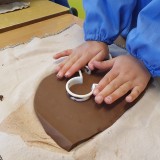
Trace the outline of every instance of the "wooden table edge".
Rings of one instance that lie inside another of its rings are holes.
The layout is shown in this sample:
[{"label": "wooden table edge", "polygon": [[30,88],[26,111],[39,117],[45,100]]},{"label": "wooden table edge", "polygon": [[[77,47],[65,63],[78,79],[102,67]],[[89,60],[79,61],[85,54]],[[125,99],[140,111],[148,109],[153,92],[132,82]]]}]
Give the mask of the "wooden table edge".
[{"label": "wooden table edge", "polygon": [[1,38],[0,45],[0,49],[6,48],[8,46],[13,46],[15,45],[24,43],[30,40],[35,37],[43,37],[46,35],[54,34],[58,33],[63,30],[74,24],[77,24],[81,26],[83,25],[83,20],[79,19],[81,18],[76,17],[71,14],[64,14],[62,15],[61,15],[40,21],[36,23],[31,24],[17,28],[1,33],[0,34],[0,40]]}]

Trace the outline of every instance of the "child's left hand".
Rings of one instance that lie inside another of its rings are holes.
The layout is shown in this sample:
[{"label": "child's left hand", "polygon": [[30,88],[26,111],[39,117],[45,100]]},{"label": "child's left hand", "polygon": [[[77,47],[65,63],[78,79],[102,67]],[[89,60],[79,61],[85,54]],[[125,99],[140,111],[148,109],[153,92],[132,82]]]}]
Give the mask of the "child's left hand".
[{"label": "child's left hand", "polygon": [[129,91],[131,91],[131,93],[126,97],[126,101],[128,102],[132,102],[133,101],[143,92],[147,85],[151,77],[150,73],[149,72],[146,68],[143,63],[139,61],[135,58],[130,55],[122,55],[107,61],[100,62],[96,61],[93,62],[94,67],[101,70],[107,70],[111,69],[104,77],[99,83],[97,87],[96,87],[94,91],[95,99],[96,103],[100,104],[104,101],[105,103],[110,104],[112,103],[124,95]]}]

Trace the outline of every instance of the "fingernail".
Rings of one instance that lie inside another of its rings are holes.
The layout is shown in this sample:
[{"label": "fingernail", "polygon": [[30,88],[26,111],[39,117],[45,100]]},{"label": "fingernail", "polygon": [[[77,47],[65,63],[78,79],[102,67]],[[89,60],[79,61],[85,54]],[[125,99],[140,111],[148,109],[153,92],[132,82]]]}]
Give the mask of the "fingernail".
[{"label": "fingernail", "polygon": [[132,102],[132,98],[133,97],[129,96],[127,97],[126,98],[127,103],[128,102]]},{"label": "fingernail", "polygon": [[99,104],[103,102],[103,97],[101,96],[96,96],[95,99],[95,101]]},{"label": "fingernail", "polygon": [[91,63],[90,62],[89,67],[92,71],[94,68],[93,64]]},{"label": "fingernail", "polygon": [[65,75],[65,77],[69,77],[70,76],[70,72],[67,72]]},{"label": "fingernail", "polygon": [[59,72],[60,68],[58,65],[55,69],[55,72]]},{"label": "fingernail", "polygon": [[99,92],[98,88],[97,90],[96,88],[93,92],[94,95],[96,96]]},{"label": "fingernail", "polygon": [[109,96],[105,98],[105,101],[107,104],[111,104],[112,102],[112,97]]},{"label": "fingernail", "polygon": [[63,73],[61,72],[60,71],[57,75],[57,78],[62,78],[63,77]]},{"label": "fingernail", "polygon": [[56,58],[57,56],[57,54],[53,55],[53,58]]}]

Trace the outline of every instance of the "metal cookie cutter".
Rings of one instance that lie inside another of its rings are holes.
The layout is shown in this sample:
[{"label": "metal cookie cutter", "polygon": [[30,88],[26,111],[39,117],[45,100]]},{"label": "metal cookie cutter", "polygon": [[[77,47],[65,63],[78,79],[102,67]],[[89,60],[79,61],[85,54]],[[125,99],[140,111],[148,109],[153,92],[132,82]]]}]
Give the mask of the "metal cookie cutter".
[{"label": "metal cookie cutter", "polygon": [[[82,72],[81,70],[77,71],[79,72],[79,76],[72,78],[69,80],[68,81],[66,84],[66,90],[69,95],[71,99],[79,102],[85,101],[89,99],[93,93],[93,91],[98,84],[93,83],[91,89],[91,91],[89,93],[82,95],[77,94],[73,93],[70,89],[73,85],[80,84],[84,83],[83,82],[83,77]],[[88,66],[85,66],[84,69],[85,73],[90,74],[91,74],[91,71]],[[111,55],[109,53],[109,59],[112,59]]]}]

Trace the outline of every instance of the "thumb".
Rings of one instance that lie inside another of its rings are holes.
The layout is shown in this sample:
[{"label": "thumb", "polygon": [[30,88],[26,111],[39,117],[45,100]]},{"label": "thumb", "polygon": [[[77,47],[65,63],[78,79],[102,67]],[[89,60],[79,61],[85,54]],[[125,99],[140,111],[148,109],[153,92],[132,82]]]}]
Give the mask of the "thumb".
[{"label": "thumb", "polygon": [[114,64],[115,60],[113,59],[109,60],[99,62],[101,61],[93,61],[92,63],[95,69],[96,68],[100,70],[106,71],[108,71],[106,70],[111,69]]},{"label": "thumb", "polygon": [[92,58],[88,64],[89,68],[92,70],[94,70],[94,67],[93,62],[96,61],[101,61],[105,59],[107,57],[108,53],[107,53],[103,50],[99,52],[96,56]]}]

